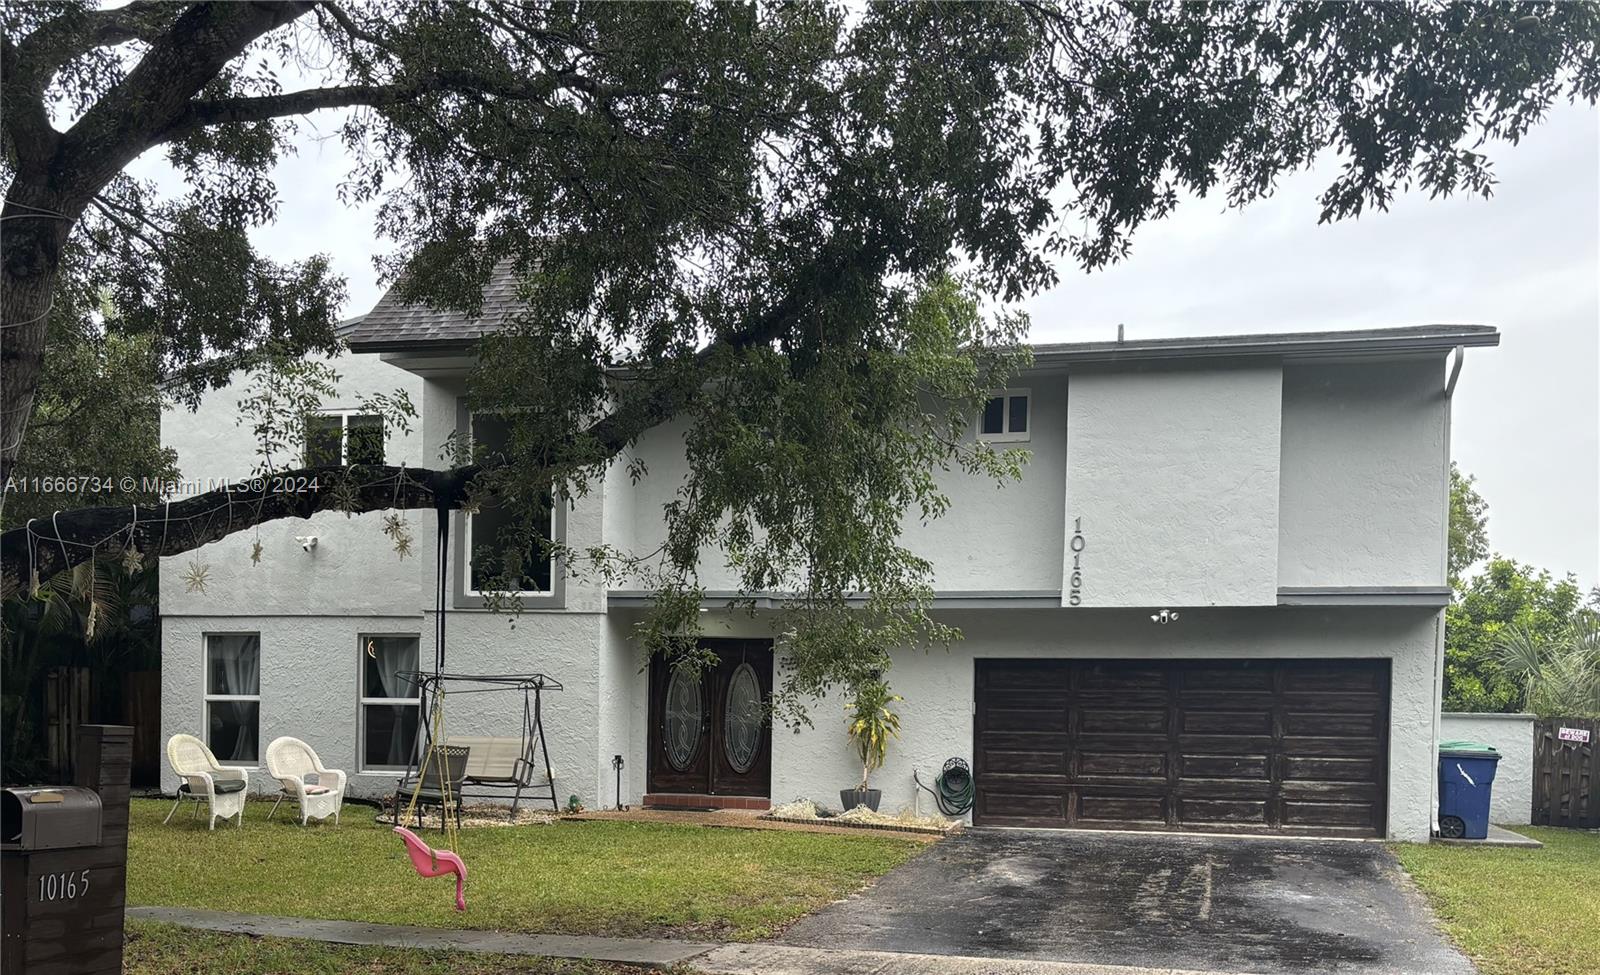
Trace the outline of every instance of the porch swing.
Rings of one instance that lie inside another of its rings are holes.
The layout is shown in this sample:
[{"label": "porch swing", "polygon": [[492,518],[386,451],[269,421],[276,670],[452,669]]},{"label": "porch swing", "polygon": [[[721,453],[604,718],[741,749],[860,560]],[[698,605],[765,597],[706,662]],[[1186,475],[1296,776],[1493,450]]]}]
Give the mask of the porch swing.
[{"label": "porch swing", "polygon": [[[433,672],[406,671],[397,676],[416,685],[423,704],[420,725],[426,737],[415,748],[406,773],[397,784],[394,832],[401,837],[419,877],[456,876],[456,908],[465,911],[464,887],[467,871],[457,849],[464,785],[514,791],[510,815],[514,818],[525,789],[542,785],[553,810],[559,808],[543,725],[542,692],[563,690],[561,683],[545,674],[462,674],[445,672],[449,509],[441,504],[438,515],[435,657]],[[448,737],[445,728],[446,688],[458,684],[449,697],[521,690],[523,706],[518,738]],[[440,811],[440,825],[449,850],[434,850],[403,824],[415,815],[420,826],[420,806],[437,803]],[[403,814],[399,808],[399,797],[409,788],[411,795]],[[477,792],[472,797],[504,797]]]}]

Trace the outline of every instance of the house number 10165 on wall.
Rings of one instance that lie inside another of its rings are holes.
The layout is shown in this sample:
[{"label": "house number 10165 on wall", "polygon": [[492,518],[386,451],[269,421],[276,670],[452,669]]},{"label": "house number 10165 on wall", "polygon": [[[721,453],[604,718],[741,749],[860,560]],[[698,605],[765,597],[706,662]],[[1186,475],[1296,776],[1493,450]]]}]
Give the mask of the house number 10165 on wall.
[{"label": "house number 10165 on wall", "polygon": [[1082,554],[1087,544],[1082,529],[1082,521],[1081,516],[1074,519],[1073,533],[1069,541],[1069,549],[1072,554],[1072,570],[1069,577],[1068,603],[1071,607],[1080,605],[1082,600]]},{"label": "house number 10165 on wall", "polygon": [[39,886],[38,897],[39,902],[49,902],[74,899],[87,894],[90,888],[90,871],[85,869],[81,871],[43,874],[38,879]]}]

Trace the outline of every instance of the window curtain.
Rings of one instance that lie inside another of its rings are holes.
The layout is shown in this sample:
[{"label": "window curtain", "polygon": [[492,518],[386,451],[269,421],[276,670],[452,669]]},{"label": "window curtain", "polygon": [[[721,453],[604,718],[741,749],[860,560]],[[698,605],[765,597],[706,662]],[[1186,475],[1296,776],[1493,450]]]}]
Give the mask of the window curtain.
[{"label": "window curtain", "polygon": [[[212,652],[212,678],[215,694],[259,696],[260,655],[258,635],[216,637]],[[220,714],[224,740],[213,742],[213,751],[223,751],[222,760],[255,760],[259,758],[258,745],[259,701],[218,701],[211,704]],[[231,725],[233,732],[230,742],[225,734]]]},{"label": "window curtain", "polygon": [[[367,748],[366,765],[371,766],[407,767],[410,763],[417,735],[418,708],[414,706],[367,705]],[[400,676],[403,672],[414,672],[418,667],[419,642],[416,638],[376,637],[368,640],[370,652],[366,654],[367,698],[414,699],[418,694],[415,684]]]}]

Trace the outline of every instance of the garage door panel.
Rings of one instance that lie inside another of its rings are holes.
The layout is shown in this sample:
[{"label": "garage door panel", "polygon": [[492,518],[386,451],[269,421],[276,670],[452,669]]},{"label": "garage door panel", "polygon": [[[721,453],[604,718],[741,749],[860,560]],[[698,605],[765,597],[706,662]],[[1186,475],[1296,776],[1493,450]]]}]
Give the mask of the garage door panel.
[{"label": "garage door panel", "polygon": [[1064,778],[1069,775],[1068,754],[1066,750],[984,748],[984,766],[987,771],[997,774],[1038,775],[1058,775]]},{"label": "garage door panel", "polygon": [[1163,779],[1167,777],[1169,756],[1166,751],[1090,751],[1080,750],[1077,754],[1076,772],[1081,776],[1154,776]]},{"label": "garage door panel", "polygon": [[1257,693],[1270,697],[1273,691],[1273,671],[1271,667],[1241,665],[1233,666],[1189,666],[1178,671],[1178,686],[1180,692],[1211,693],[1222,691],[1233,693]]},{"label": "garage door panel", "polygon": [[1047,660],[980,660],[983,669],[980,678],[983,682],[980,686],[990,689],[1019,688],[1029,690],[1039,690],[1054,686],[1067,687],[1069,679],[1069,671],[1053,666],[1057,661]]},{"label": "garage door panel", "polygon": [[1347,757],[1354,758],[1369,757],[1384,760],[1386,753],[1386,744],[1382,739],[1362,738],[1287,738],[1281,740],[1279,750],[1281,754],[1288,756],[1327,757],[1332,758]]},{"label": "garage door panel", "polygon": [[1286,693],[1307,692],[1313,694],[1331,694],[1348,691],[1364,691],[1386,697],[1388,686],[1386,669],[1371,661],[1347,661],[1337,665],[1301,662],[1284,668],[1282,672],[1282,690]]},{"label": "garage door panel", "polygon": [[1259,711],[1230,710],[1226,711],[1203,711],[1184,709],[1180,716],[1180,733],[1188,735],[1201,735],[1212,734],[1232,736],[1245,735],[1259,735],[1270,736],[1272,732],[1273,718],[1269,707]]},{"label": "garage door panel", "polygon": [[1294,828],[1317,827],[1321,828],[1342,827],[1363,831],[1372,829],[1379,816],[1377,804],[1373,803],[1349,803],[1289,801],[1283,803],[1283,826]]},{"label": "garage door panel", "polygon": [[1083,705],[1078,708],[1079,721],[1075,731],[1086,735],[1098,733],[1167,735],[1170,725],[1170,712],[1164,707],[1148,709],[1111,708],[1094,705]]},{"label": "garage door panel", "polygon": [[1268,826],[1268,802],[1264,799],[1211,799],[1182,797],[1177,804],[1179,818],[1186,824],[1194,826],[1216,825],[1221,826],[1254,825]]},{"label": "garage door panel", "polygon": [[1064,706],[1050,708],[999,707],[985,712],[982,724],[985,731],[1014,732],[1068,732],[1068,709]]},{"label": "garage door panel", "polygon": [[1078,820],[1081,825],[1104,824],[1125,827],[1130,824],[1162,825],[1167,822],[1167,798],[1163,795],[1139,795],[1119,793],[1111,790],[1086,788],[1079,795]]},{"label": "garage door panel", "polygon": [[1282,774],[1285,781],[1317,781],[1372,782],[1378,780],[1379,760],[1375,757],[1360,757],[1342,758],[1319,756],[1286,756],[1282,764]]},{"label": "garage door panel", "polygon": [[1388,661],[1133,661],[1029,660],[1020,667],[1009,661],[979,660],[976,729],[977,823],[1004,825],[1068,825],[1133,828],[1272,830],[1341,835],[1383,832],[1387,783]]},{"label": "garage door panel", "polygon": [[976,812],[985,822],[997,825],[1065,825],[1068,821],[1067,810],[1068,796],[1065,790],[1055,793],[1016,790],[1018,791],[997,791],[980,794]]},{"label": "garage door panel", "polygon": [[1287,712],[1283,717],[1285,737],[1355,737],[1372,739],[1381,734],[1380,715],[1372,712]]},{"label": "garage door panel", "polygon": [[1263,748],[1261,753],[1253,755],[1237,755],[1193,754],[1186,749],[1179,757],[1179,778],[1204,778],[1251,779],[1267,780],[1270,775],[1270,759]]}]

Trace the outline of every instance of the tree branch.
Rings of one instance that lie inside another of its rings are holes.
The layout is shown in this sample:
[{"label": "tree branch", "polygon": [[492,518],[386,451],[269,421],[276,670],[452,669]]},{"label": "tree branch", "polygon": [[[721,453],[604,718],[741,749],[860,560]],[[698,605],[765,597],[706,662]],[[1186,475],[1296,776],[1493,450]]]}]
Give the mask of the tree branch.
[{"label": "tree branch", "polygon": [[380,108],[408,102],[428,94],[451,92],[481,94],[518,102],[541,103],[559,91],[579,91],[604,100],[643,92],[603,85],[590,77],[574,72],[551,73],[529,80],[498,78],[461,70],[438,70],[419,80],[389,84],[357,84],[296,91],[274,95],[193,101],[161,134],[163,140],[179,138],[197,129],[219,124],[257,122],[281,117],[296,116],[319,110],[361,106]]}]

